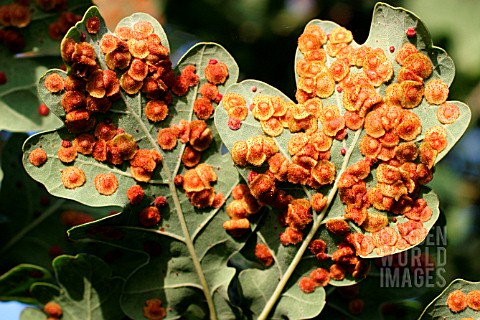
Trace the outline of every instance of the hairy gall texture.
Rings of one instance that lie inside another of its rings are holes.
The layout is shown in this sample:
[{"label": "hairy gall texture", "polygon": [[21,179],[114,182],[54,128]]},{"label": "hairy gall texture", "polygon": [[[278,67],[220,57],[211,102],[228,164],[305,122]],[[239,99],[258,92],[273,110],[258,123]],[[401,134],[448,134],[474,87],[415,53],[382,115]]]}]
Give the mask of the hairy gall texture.
[{"label": "hairy gall texture", "polygon": [[30,154],[29,155],[29,162],[33,165],[37,167],[39,167],[43,165],[47,160],[47,155],[45,151],[40,148],[35,148],[37,149],[32,150]]},{"label": "hairy gall texture", "polygon": [[162,306],[162,300],[157,298],[153,298],[146,301],[145,300],[145,304],[143,308],[143,314],[146,319],[151,320],[161,320],[165,318],[167,313],[166,309]]},{"label": "hairy gall texture", "polygon": [[447,305],[450,310],[455,313],[461,312],[467,308],[467,295],[460,290],[455,290],[451,292],[450,292],[447,298]]},{"label": "hairy gall texture", "polygon": [[118,187],[118,181],[114,174],[110,173],[103,173],[95,176],[94,181],[94,185],[98,192],[103,195],[107,195],[108,196],[114,194]]},{"label": "hairy gall texture", "polygon": [[271,266],[273,262],[274,262],[273,257],[270,251],[266,245],[259,243],[258,243],[255,248],[255,256],[260,263],[267,267]]},{"label": "hairy gall texture", "polygon": [[82,169],[79,168],[74,166],[72,166],[65,168],[61,173],[61,179],[64,186],[68,189],[72,189],[80,187],[85,183],[86,179],[85,175]]},{"label": "hairy gall texture", "polygon": [[132,185],[127,191],[127,197],[129,200],[129,202],[131,205],[135,205],[139,204],[142,200],[144,196],[144,192],[142,187],[139,185]]}]

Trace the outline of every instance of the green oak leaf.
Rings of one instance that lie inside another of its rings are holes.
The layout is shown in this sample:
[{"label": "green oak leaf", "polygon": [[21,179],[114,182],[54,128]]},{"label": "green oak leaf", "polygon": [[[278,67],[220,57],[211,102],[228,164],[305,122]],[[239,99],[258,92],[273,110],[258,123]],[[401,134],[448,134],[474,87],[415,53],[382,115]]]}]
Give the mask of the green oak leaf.
[{"label": "green oak leaf", "polygon": [[[467,303],[468,302],[467,295],[472,291],[480,291],[480,282],[473,282],[461,279],[455,279],[444,289],[442,293],[433,300],[425,309],[419,318],[419,320],[432,319],[457,319],[474,318],[478,317],[478,311],[471,308]],[[465,299],[459,299],[459,305],[465,305],[464,309],[460,311],[458,310],[454,312],[450,309],[447,301],[450,294],[457,290],[461,291],[465,295]],[[478,294],[474,306],[478,309]]]},{"label": "green oak leaf", "polygon": [[2,271],[21,263],[30,263],[47,268],[51,267],[51,262],[54,257],[62,253],[75,254],[78,249],[65,236],[65,232],[74,225],[91,221],[105,216],[118,209],[114,207],[94,208],[86,206],[70,200],[62,199],[49,195],[43,186],[30,178],[18,161],[22,155],[22,145],[27,136],[26,134],[16,133],[10,136],[3,149],[2,159],[2,168],[6,171],[0,190],[1,221],[0,226],[0,252],[1,262],[0,267]]},{"label": "green oak leaf", "polygon": [[31,289],[33,295],[43,304],[53,301],[60,305],[63,314],[62,319],[120,319],[124,316],[119,305],[119,298],[123,281],[121,278],[112,276],[112,272],[109,266],[102,260],[95,256],[89,255],[82,254],[75,256],[71,256],[63,255],[56,258],[53,262],[53,267],[58,285],[39,283],[34,284]]},{"label": "green oak leaf", "polygon": [[[311,240],[320,238],[327,243],[327,254],[332,254],[344,239],[333,234],[326,230],[325,223],[333,219],[343,220],[346,206],[341,200],[339,194],[339,183],[341,175],[351,166],[366,158],[360,151],[359,145],[366,133],[362,126],[359,130],[346,129],[347,136],[343,140],[333,139],[329,157],[336,170],[335,181],[316,190],[309,187],[283,182],[277,187],[297,197],[310,199],[315,192],[321,192],[327,199],[327,204],[321,212],[313,212],[313,224],[304,230],[304,241],[300,244],[286,248],[263,234],[272,235],[277,238],[283,228],[271,218],[256,231],[262,234],[275,259],[279,260],[280,275],[276,279],[272,276],[256,288],[251,288],[252,280],[259,277],[245,276],[250,273],[261,274],[267,279],[267,274],[274,273],[274,265],[267,270],[248,269],[241,272],[239,279],[241,288],[248,288],[243,292],[246,306],[260,319],[265,319],[268,315],[276,317],[291,316],[282,307],[285,295],[294,286],[298,286],[299,276],[296,269],[302,270],[310,263],[310,271],[319,266],[327,266],[309,258],[307,248]],[[393,75],[392,79],[376,88],[376,92],[384,96],[387,85],[397,81],[400,66],[395,60],[396,52],[407,42],[413,43],[419,51],[427,55],[433,65],[433,73],[425,82],[434,79],[440,79],[449,87],[453,80],[455,72],[454,63],[443,49],[433,46],[429,32],[417,16],[402,8],[395,8],[380,2],[375,8],[369,36],[364,45],[374,48],[379,48],[385,53],[386,59],[392,62]],[[471,116],[470,108],[462,102],[447,101],[459,108],[459,117],[452,124],[442,124],[437,117],[438,105],[430,105],[424,97],[419,106],[409,110],[416,114],[421,121],[422,131],[413,142],[418,147],[423,141],[425,133],[428,129],[437,126],[445,129],[447,145],[435,158],[434,164],[438,163],[451,149],[467,129]],[[266,136],[259,122],[250,111],[238,130],[231,130],[229,124],[229,115],[222,103],[216,110],[215,123],[225,146],[231,151],[237,141],[260,135]],[[251,106],[254,98],[261,95],[279,97],[288,103],[293,103],[286,95],[265,83],[255,80],[245,80],[230,87],[226,92],[240,94],[245,100],[247,106]],[[424,186],[417,186],[418,197],[424,200],[431,209],[431,218],[423,224],[424,232],[421,238],[399,249],[395,247],[390,254],[405,251],[421,242],[440,216],[439,202],[435,192]],[[343,102],[345,91],[336,84],[333,94],[326,98],[321,98],[323,107],[337,105],[342,116],[346,111]],[[280,152],[289,161],[293,160],[288,151],[288,143],[293,134],[286,128],[281,134],[273,138]],[[388,226],[396,231],[400,223],[406,222],[408,218],[370,207],[368,211],[388,218]],[[245,167],[236,166],[242,176],[247,182],[251,171],[264,172],[269,169],[266,163],[259,168],[249,164]],[[313,20],[307,26],[319,26],[328,34],[340,26],[330,21]],[[369,176],[365,180],[367,189],[377,185],[377,164],[371,165]],[[309,308],[306,299],[307,294],[297,290],[297,300],[304,302],[295,304],[295,309]],[[373,235],[352,221],[348,220],[350,231],[367,236]],[[343,280],[330,282],[335,286],[349,285],[359,280],[347,277]],[[386,254],[381,251],[374,250],[363,258],[377,258]],[[407,28],[414,28],[416,36],[409,38],[406,34]],[[318,314],[324,306],[320,305],[310,308],[312,313]],[[325,64],[327,68],[335,61],[328,53]],[[303,58],[303,53],[297,48],[295,63]],[[361,69],[352,65],[349,73],[359,73]],[[353,41],[349,45],[355,49],[361,46]],[[318,120],[318,130],[323,130],[322,123]],[[300,78],[295,68],[297,86]],[[273,209],[268,216],[278,215]],[[283,251],[289,251],[288,255],[284,255]],[[259,299],[265,302],[260,306]],[[316,289],[323,293],[323,288]],[[242,285],[242,279],[247,283]]]},{"label": "green oak leaf", "polygon": [[41,311],[41,310],[37,308],[28,307],[24,309],[23,309],[20,315],[20,320],[45,320],[45,313]]},{"label": "green oak leaf", "polygon": [[[233,240],[223,229],[223,222],[228,220],[224,206],[201,208],[194,207],[181,186],[174,185],[174,178],[178,175],[184,175],[189,169],[180,161],[186,144],[178,142],[172,150],[162,150],[157,142],[157,132],[183,121],[189,122],[197,119],[193,108],[195,100],[200,97],[200,87],[207,82],[204,72],[205,68],[214,60],[224,63],[228,66],[228,77],[224,83],[217,85],[218,93],[223,94],[228,86],[236,82],[239,75],[237,63],[224,48],[214,43],[198,43],[188,50],[173,69],[177,76],[187,66],[194,65],[200,82],[191,86],[184,96],[172,95],[167,119],[156,123],[148,120],[144,110],[148,99],[144,93],[128,94],[121,89],[119,96],[107,113],[97,115],[97,123],[107,118],[124,132],[132,135],[140,149],[153,149],[161,154],[162,159],[149,181],[139,182],[132,177],[128,160],[119,165],[96,161],[91,155],[78,154],[73,163],[84,171],[87,180],[83,186],[73,189],[64,188],[59,173],[73,164],[62,164],[56,152],[64,140],[73,140],[75,136],[65,128],[37,134],[25,142],[23,163],[30,176],[45,185],[49,192],[59,197],[71,199],[92,206],[116,205],[124,207],[121,213],[69,230],[70,239],[92,241],[111,245],[117,248],[150,255],[149,261],[137,261],[136,268],[131,275],[123,271],[126,282],[122,295],[121,308],[129,317],[142,318],[145,301],[152,298],[161,298],[168,315],[173,317],[190,312],[189,302],[195,301],[211,318],[233,317],[240,311],[229,302],[228,287],[235,274],[235,269],[227,266],[228,258],[241,248],[242,241]],[[213,140],[209,148],[201,153],[201,162],[211,165],[218,178],[212,185],[217,195],[221,193],[227,198],[240,179],[228,153],[222,155],[222,145],[211,119],[205,119],[206,124],[212,132]],[[69,31],[66,37],[79,41],[85,35],[85,41],[93,46],[99,66],[106,71],[107,66],[99,44],[103,35],[110,34],[96,7],[92,7],[86,13],[82,21]],[[72,71],[72,66],[68,65],[67,72],[56,69],[49,70],[39,81],[39,94],[51,111],[64,121],[66,116],[60,102],[62,94],[50,93],[45,86],[45,78],[54,72],[64,78]],[[155,199],[160,196],[166,197],[165,207],[159,207],[162,219],[156,226],[146,227],[140,223],[138,215],[142,210],[155,204]],[[110,196],[100,195],[93,183],[95,175],[108,172],[114,174],[118,181],[118,189]],[[146,14],[135,14],[121,21],[118,26],[132,27],[138,21],[149,20],[164,46],[168,47],[168,41],[161,25]],[[138,183],[142,188],[145,195],[139,204],[131,205],[127,197],[127,190]],[[47,154],[47,162],[36,168],[28,159],[31,151],[41,147]],[[97,16],[101,24],[97,34],[89,34],[85,29],[86,20]],[[139,283],[148,284],[140,293],[137,288]]]},{"label": "green oak leaf", "polygon": [[[32,12],[32,21],[25,28],[17,29],[22,35],[26,45],[19,54],[13,53],[5,48],[3,44],[0,53],[0,70],[5,73],[8,82],[0,87],[0,111],[2,115],[0,119],[0,129],[16,132],[38,131],[56,128],[61,126],[61,122],[52,114],[41,116],[37,110],[41,103],[36,88],[38,80],[49,68],[59,67],[63,64],[58,51],[59,40],[53,40],[49,35],[49,25],[58,20],[64,11],[42,12],[33,2],[29,5]],[[69,2],[66,10],[75,14],[83,14],[90,5],[92,1],[74,0]]]}]

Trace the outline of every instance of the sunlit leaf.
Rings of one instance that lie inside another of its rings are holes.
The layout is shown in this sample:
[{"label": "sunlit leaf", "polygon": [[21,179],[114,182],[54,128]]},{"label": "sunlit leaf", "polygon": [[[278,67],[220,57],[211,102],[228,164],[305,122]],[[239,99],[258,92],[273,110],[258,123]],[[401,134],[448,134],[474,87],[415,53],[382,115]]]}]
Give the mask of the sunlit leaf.
[{"label": "sunlit leaf", "polygon": [[[79,255],[75,256],[59,256],[53,262],[53,266],[58,283],[58,287],[47,284],[37,283],[32,288],[33,295],[38,296],[40,301],[44,304],[50,301],[54,301],[61,307],[63,315],[61,319],[104,319],[108,318],[117,319],[122,318],[123,314],[118,303],[118,299],[123,281],[119,278],[112,277],[111,269],[105,262],[95,256],[85,255]],[[45,293],[49,291],[51,296]]]},{"label": "sunlit leaf", "polygon": [[473,282],[460,279],[456,279],[449,284],[442,293],[431,302],[422,313],[419,319],[439,319],[443,318],[452,319],[459,319],[474,318],[478,316],[478,310],[480,307],[480,282]]},{"label": "sunlit leaf", "polygon": [[26,134],[12,134],[3,149],[2,166],[5,170],[5,175],[0,192],[1,219],[0,228],[0,250],[1,262],[0,267],[3,272],[19,263],[30,263],[50,269],[52,259],[60,254],[65,253],[71,254],[76,253],[78,249],[65,237],[65,232],[72,226],[92,221],[119,209],[114,207],[98,208],[88,207],[72,201],[50,196],[43,186],[30,178],[23,169],[18,161],[22,155],[21,147],[27,136]]},{"label": "sunlit leaf", "polygon": [[[369,37],[363,46],[353,42],[349,31],[330,21],[314,20],[307,24],[295,56],[295,74],[297,82],[296,103],[271,86],[255,80],[246,80],[230,87],[224,97],[236,94],[242,96],[249,111],[247,117],[236,126],[232,126],[232,114],[225,98],[215,114],[215,122],[223,142],[230,151],[243,178],[264,193],[257,192],[267,204],[278,205],[275,193],[281,190],[298,198],[312,199],[314,193],[322,193],[327,204],[318,212],[312,211],[312,223],[298,230],[303,233],[303,242],[288,240],[275,216],[282,215],[282,211],[272,210],[265,225],[257,229],[262,241],[267,243],[281,272],[273,277],[275,265],[266,270],[247,269],[241,272],[239,279],[244,295],[244,302],[258,318],[289,316],[292,310],[308,308],[307,295],[297,288],[301,275],[308,277],[308,272],[318,267],[329,268],[338,258],[345,246],[353,248],[363,265],[355,264],[355,270],[368,270],[366,258],[375,258],[401,252],[418,245],[426,236],[439,217],[438,198],[434,192],[424,185],[431,181],[432,167],[446,155],[465,132],[471,117],[470,109],[463,103],[442,98],[436,101],[432,95],[446,96],[455,74],[453,61],[443,49],[433,46],[429,32],[421,21],[411,12],[379,3],[375,8]],[[255,154],[268,153],[250,142],[253,137],[271,135],[281,156],[273,158],[271,153],[260,160]],[[326,262],[318,262],[307,247],[314,238],[326,241]],[[317,131],[334,138],[327,152],[315,143]],[[299,303],[288,310],[282,308],[286,295],[294,286]],[[350,285],[363,277],[352,278],[348,271],[342,281],[331,280],[330,284],[337,286]],[[261,102],[280,98],[287,107],[287,113],[274,111],[275,101]],[[287,230],[300,227],[288,216],[295,211],[289,206],[286,220]],[[419,52],[409,60],[400,57],[407,51],[406,43]],[[448,108],[459,114],[451,121],[438,114]],[[324,180],[316,178],[334,167],[335,175]],[[275,186],[259,185],[258,173],[267,181],[274,180]],[[313,98],[322,100],[318,109],[304,109],[312,104]],[[254,289],[251,285],[256,278],[269,279]],[[280,121],[288,122],[279,130],[268,129],[269,123],[277,127]],[[349,118],[363,121],[358,125],[345,123]],[[434,92],[432,79],[441,84],[441,88]],[[311,313],[319,314],[323,306],[318,304]],[[413,150],[410,157],[403,156],[411,151],[400,151],[407,147]],[[278,239],[279,235],[287,242],[282,245]],[[266,187],[273,195],[267,198]],[[421,66],[413,72],[415,62]]]},{"label": "sunlit leaf", "polygon": [[[213,85],[218,92],[211,100],[218,99],[228,86],[236,82],[239,74],[237,63],[224,48],[214,43],[199,43],[191,48],[180,60],[173,70],[172,75],[178,76],[186,69],[194,67],[198,82],[190,84],[190,88],[183,94],[166,94],[157,99],[170,100],[166,119],[155,122],[147,119],[146,104],[153,99],[146,92],[128,93],[122,88],[112,106],[107,112],[94,114],[97,123],[107,120],[115,125],[114,134],[122,139],[128,134],[134,138],[126,138],[128,143],[135,141],[134,153],[141,153],[137,150],[154,150],[162,157],[147,180],[141,179],[132,172],[130,157],[125,157],[121,164],[111,158],[111,148],[107,161],[98,161],[91,155],[77,154],[72,163],[63,163],[56,151],[80,134],[68,126],[68,112],[60,103],[64,92],[52,93],[45,84],[48,77],[54,73],[64,79],[77,71],[75,64],[68,63],[67,73],[57,69],[49,70],[39,81],[40,96],[54,114],[67,123],[66,128],[38,134],[30,138],[24,145],[24,165],[31,176],[45,185],[50,193],[65,198],[73,199],[91,206],[119,205],[125,208],[120,213],[74,229],[68,233],[73,240],[93,240],[97,242],[111,244],[118,248],[151,255],[147,263],[141,260],[132,262],[132,267],[137,263],[133,274],[122,272],[127,280],[122,296],[121,308],[130,317],[143,318],[145,302],[151,299],[162,299],[162,305],[172,317],[190,312],[187,301],[194,302],[213,316],[232,318],[239,310],[229,303],[228,287],[235,273],[234,268],[226,266],[229,257],[240,248],[242,242],[232,239],[224,230],[222,226],[227,219],[221,195],[228,197],[232,189],[239,181],[238,174],[232,163],[229,155],[222,155],[221,142],[209,116],[198,118],[194,104],[200,95],[200,87],[208,82],[204,70],[211,64],[224,63],[228,70],[225,81]],[[213,190],[217,203],[212,207],[212,201],[205,204],[195,202],[191,193],[186,194],[181,185],[175,185],[174,178],[178,175],[184,176],[193,166],[181,160],[186,147],[185,143],[205,149],[194,140],[201,132],[210,133],[213,140],[207,150],[201,151],[201,163],[211,169],[216,178],[209,182],[208,190]],[[85,34],[85,41],[93,47],[99,68],[107,70],[106,58],[101,49],[102,36],[114,34],[106,29],[105,24],[97,9],[93,6],[85,15],[82,21],[69,31],[65,38],[80,42]],[[200,132],[192,125],[190,141],[178,141],[173,148],[167,148],[157,142],[157,132],[183,122],[187,124],[199,118],[204,118],[206,127]],[[125,30],[138,27],[137,23],[148,21],[164,46],[169,48],[165,33],[159,23],[146,14],[135,14],[122,20],[115,30]],[[72,189],[66,188],[61,179],[61,171],[71,168],[72,164],[84,172],[86,179],[83,185]],[[102,173],[112,173],[118,182],[118,188],[110,195],[101,195],[94,184],[95,177]],[[157,207],[160,212],[160,220],[148,226],[141,214],[145,209]],[[47,155],[47,161],[38,168],[29,159],[31,152],[40,147]],[[127,196],[127,190],[134,185],[140,185],[144,195],[139,202],[131,202]],[[86,25],[90,19],[97,19],[101,23],[96,34],[87,33]],[[157,65],[168,69],[170,60],[168,56]],[[119,80],[124,71],[116,70]],[[94,133],[93,127],[83,131]],[[138,284],[144,286],[139,292]],[[216,106],[217,102],[212,101],[212,107]]]},{"label": "sunlit leaf", "polygon": [[38,80],[48,68],[59,67],[63,64],[58,51],[59,41],[52,39],[49,34],[50,25],[57,23],[61,16],[69,13],[72,17],[81,14],[91,5],[91,1],[75,0],[68,2],[68,6],[62,11],[55,10],[48,12],[43,11],[32,1],[29,6],[31,13],[31,22],[24,28],[11,28],[7,30],[20,33],[25,45],[17,48],[19,49],[12,52],[2,43],[0,53],[0,71],[4,72],[7,78],[7,84],[0,86],[0,111],[2,115],[0,119],[0,129],[18,132],[37,131],[56,128],[61,126],[61,122],[52,114],[45,116],[40,115],[38,110],[41,103],[36,88]]}]

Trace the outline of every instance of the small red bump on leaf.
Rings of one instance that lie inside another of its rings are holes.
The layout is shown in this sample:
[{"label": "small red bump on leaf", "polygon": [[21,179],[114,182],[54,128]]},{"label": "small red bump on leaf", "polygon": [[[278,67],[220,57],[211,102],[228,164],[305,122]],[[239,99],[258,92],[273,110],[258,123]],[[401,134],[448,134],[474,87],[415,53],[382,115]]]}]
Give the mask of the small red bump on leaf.
[{"label": "small red bump on leaf", "polygon": [[72,146],[72,142],[69,140],[62,140],[62,147],[67,148],[71,147]]},{"label": "small red bump on leaf", "polygon": [[37,167],[38,167],[44,164],[47,160],[47,155],[45,151],[44,151],[40,148],[36,148],[30,153],[29,158],[29,162],[33,165]]},{"label": "small red bump on leaf", "polygon": [[335,134],[335,139],[340,141],[344,139],[347,135],[348,133],[346,129],[344,128],[337,132],[336,136]]},{"label": "small red bump on leaf", "polygon": [[163,207],[167,205],[167,199],[163,196],[160,196],[156,197],[154,201],[154,205],[158,208],[159,208]]},{"label": "small red bump on leaf", "polygon": [[257,87],[256,86],[252,86],[252,89],[251,87],[252,92],[256,92],[257,91]]},{"label": "small red bump on leaf", "polygon": [[218,104],[222,100],[223,96],[222,94],[218,93],[214,100],[213,101]]},{"label": "small red bump on leaf", "polygon": [[48,116],[50,110],[49,109],[45,104],[40,104],[38,107],[38,112],[40,116]]},{"label": "small red bump on leaf", "polygon": [[248,182],[251,183],[259,174],[258,172],[254,171],[250,171],[248,175]]},{"label": "small red bump on leaf", "polygon": [[316,285],[324,287],[325,286],[329,283],[330,279],[330,275],[329,271],[323,268],[316,268],[318,269],[314,269],[310,274],[310,278],[315,281]]},{"label": "small red bump on leaf", "polygon": [[390,46],[389,49],[389,50],[392,54],[395,50],[395,47],[394,46]]},{"label": "small red bump on leaf", "polygon": [[344,89],[340,86],[336,86],[338,87],[336,89],[338,93],[341,93],[343,90]]},{"label": "small red bump on leaf", "polygon": [[340,151],[341,154],[344,155],[346,154],[346,149],[344,148],[343,147]]},{"label": "small red bump on leaf", "polygon": [[239,130],[241,126],[242,121],[238,119],[234,118],[229,118],[227,122],[228,127],[232,130]]},{"label": "small red bump on leaf", "polygon": [[312,254],[316,255],[320,253],[324,253],[326,249],[326,242],[320,239],[316,239],[312,241],[309,243],[308,248]]},{"label": "small red bump on leaf", "polygon": [[409,27],[406,31],[406,33],[407,37],[411,38],[415,36],[416,36],[416,31],[413,27]]},{"label": "small red bump on leaf", "polygon": [[174,184],[178,187],[183,185],[184,178],[183,176],[179,174],[180,175],[175,176],[174,180]]},{"label": "small red bump on leaf", "polygon": [[217,64],[218,62],[218,60],[214,59],[210,59],[208,63],[211,64]]}]

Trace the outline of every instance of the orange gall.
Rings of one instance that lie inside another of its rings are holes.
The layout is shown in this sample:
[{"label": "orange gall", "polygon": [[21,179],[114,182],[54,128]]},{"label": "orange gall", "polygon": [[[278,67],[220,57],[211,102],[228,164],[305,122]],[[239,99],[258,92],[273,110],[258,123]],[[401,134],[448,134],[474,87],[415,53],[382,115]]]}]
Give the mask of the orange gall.
[{"label": "orange gall", "polygon": [[44,83],[45,86],[48,91],[52,93],[57,93],[63,90],[65,86],[63,77],[56,73],[51,73],[45,78]]},{"label": "orange gall", "polygon": [[61,178],[62,182],[65,187],[65,188],[72,189],[83,186],[86,180],[85,174],[84,174],[83,170],[79,168],[74,166],[72,166],[65,168],[61,173]]},{"label": "orange gall", "polygon": [[304,277],[300,279],[299,284],[300,290],[301,290],[305,293],[310,293],[314,292],[317,285],[315,281],[309,277]]},{"label": "orange gall", "polygon": [[219,63],[211,64],[209,63],[206,67],[204,71],[207,81],[211,83],[216,85],[220,84],[224,84],[228,76],[228,68],[226,64],[221,62],[217,62]]},{"label": "orange gall", "polygon": [[118,187],[118,181],[114,174],[110,173],[103,173],[95,176],[94,181],[94,185],[96,189],[100,194],[108,196],[114,194]]},{"label": "orange gall", "polygon": [[86,28],[88,33],[91,34],[97,34],[100,28],[100,20],[97,16],[93,16],[89,18],[88,18],[86,22]]},{"label": "orange gall", "polygon": [[40,148],[33,149],[29,156],[29,162],[33,165],[37,167],[39,167],[43,165],[47,160],[47,155],[45,151]]},{"label": "orange gall", "polygon": [[167,313],[165,308],[162,307],[162,300],[157,298],[153,298],[153,299],[146,300],[143,309],[143,314],[146,319],[151,320],[161,320],[165,318]]},{"label": "orange gall", "polygon": [[160,222],[161,218],[160,212],[159,211],[157,207],[152,206],[144,209],[139,213],[139,221],[142,226],[147,227],[151,227],[156,225]]},{"label": "orange gall", "polygon": [[259,243],[258,243],[255,248],[255,256],[260,263],[267,267],[269,267],[274,262],[273,257],[269,249],[266,245]]},{"label": "orange gall", "polygon": [[129,202],[131,205],[135,205],[139,204],[142,200],[144,196],[144,192],[142,187],[139,185],[132,185],[127,191],[127,197],[129,200]]},{"label": "orange gall", "polygon": [[157,141],[160,147],[164,150],[171,150],[176,147],[177,141],[177,137],[171,128],[164,128],[159,131],[159,132],[157,136]]},{"label": "orange gall", "polygon": [[467,308],[467,295],[460,290],[455,290],[451,292],[450,292],[447,298],[447,305],[450,310],[455,313],[461,312]]},{"label": "orange gall", "polygon": [[62,317],[63,312],[61,306],[55,302],[51,301],[47,303],[46,303],[44,307],[43,306],[43,311],[50,317],[58,319]]}]

